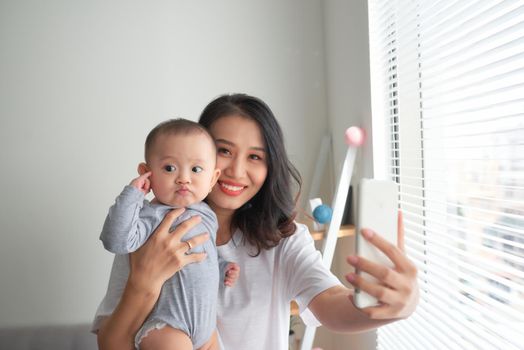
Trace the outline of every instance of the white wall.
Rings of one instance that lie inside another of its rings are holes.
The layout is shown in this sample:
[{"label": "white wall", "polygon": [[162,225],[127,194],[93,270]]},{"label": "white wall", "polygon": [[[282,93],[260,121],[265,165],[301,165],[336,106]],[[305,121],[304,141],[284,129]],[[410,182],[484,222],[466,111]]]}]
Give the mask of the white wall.
[{"label": "white wall", "polygon": [[147,132],[160,121],[177,115],[195,120],[207,102],[223,92],[247,92],[263,98],[274,110],[285,130],[289,152],[306,179],[307,189],[321,133],[327,129],[322,4],[321,0],[299,1],[139,1],[3,0],[0,4],[0,157],[2,167],[0,181],[3,185],[3,198],[0,210],[0,327],[33,324],[86,322],[90,320],[105,290],[112,256],[103,249],[97,237],[107,210],[118,192],[134,176],[137,163],[142,160],[142,145]]}]

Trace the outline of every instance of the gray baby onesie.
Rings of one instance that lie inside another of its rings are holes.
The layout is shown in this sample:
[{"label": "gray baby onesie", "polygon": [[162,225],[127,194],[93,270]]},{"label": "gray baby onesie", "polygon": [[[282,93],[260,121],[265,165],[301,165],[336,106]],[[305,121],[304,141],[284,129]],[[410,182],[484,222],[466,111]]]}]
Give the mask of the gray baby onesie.
[{"label": "gray baby onesie", "polygon": [[[172,229],[190,217],[198,214],[203,220],[182,237],[183,242],[203,232],[209,233],[210,239],[202,245],[192,248],[191,253],[206,252],[208,257],[202,262],[189,264],[164,283],[156,305],[137,334],[135,344],[137,348],[140,341],[149,331],[167,324],[188,334],[195,348],[201,347],[211,336],[216,327],[216,307],[220,276],[228,262],[220,261],[220,273],[215,239],[218,226],[216,216],[206,203],[201,202],[190,206],[186,210],[173,224]],[[144,199],[144,193],[132,186],[126,186],[111,208],[107,217],[100,237],[106,249],[116,254],[114,260],[107,291],[96,313],[92,328],[95,332],[99,327],[99,323],[113,312],[120,299],[126,284],[129,272],[129,254],[139,248],[149,237],[172,207],[159,204],[152,204]]]}]

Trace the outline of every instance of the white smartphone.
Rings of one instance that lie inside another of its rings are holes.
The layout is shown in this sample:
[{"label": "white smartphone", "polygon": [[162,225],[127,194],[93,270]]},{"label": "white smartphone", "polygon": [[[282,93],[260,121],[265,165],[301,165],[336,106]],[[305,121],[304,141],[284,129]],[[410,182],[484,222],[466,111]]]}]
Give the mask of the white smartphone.
[{"label": "white smartphone", "polygon": [[[362,179],[359,185],[358,196],[356,231],[356,254],[373,262],[391,267],[394,265],[389,258],[376,247],[367,241],[361,234],[361,228],[367,228],[372,230],[391,243],[397,246],[397,226],[398,204],[398,184],[392,181],[368,179]],[[370,295],[362,291],[357,289],[354,296],[355,305],[359,308],[364,308],[378,305],[377,299]],[[377,282],[374,277],[364,272],[357,270],[357,273],[370,282]]]}]

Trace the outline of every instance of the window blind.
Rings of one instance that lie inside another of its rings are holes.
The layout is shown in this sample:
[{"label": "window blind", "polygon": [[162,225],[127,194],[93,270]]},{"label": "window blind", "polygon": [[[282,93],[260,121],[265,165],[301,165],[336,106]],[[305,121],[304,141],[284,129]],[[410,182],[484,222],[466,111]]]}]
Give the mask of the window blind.
[{"label": "window blind", "polygon": [[419,268],[420,304],[412,317],[379,329],[377,339],[378,349],[524,349],[524,1],[466,0],[368,0],[375,170],[376,177],[388,177],[399,183],[399,201],[404,214],[406,237],[406,252]]}]

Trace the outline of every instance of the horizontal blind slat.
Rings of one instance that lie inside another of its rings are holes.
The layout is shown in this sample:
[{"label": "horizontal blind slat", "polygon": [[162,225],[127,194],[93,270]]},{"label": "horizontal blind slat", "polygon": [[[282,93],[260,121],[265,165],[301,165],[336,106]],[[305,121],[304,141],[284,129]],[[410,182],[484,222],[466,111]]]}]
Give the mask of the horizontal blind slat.
[{"label": "horizontal blind slat", "polygon": [[[492,114],[485,118],[481,118],[477,115],[473,118],[463,118],[458,121],[455,119],[451,119],[451,123],[442,118],[430,120],[424,119],[424,131],[435,129],[450,128],[455,128],[464,126],[475,125],[480,125],[497,122],[501,123],[508,122],[512,124],[519,124],[523,116],[524,118],[524,113],[515,113],[513,112],[509,114],[500,114],[502,115]],[[398,126],[398,123],[391,123],[392,126]]]},{"label": "horizontal blind slat", "polygon": [[[450,235],[446,234],[442,231],[438,231],[416,223],[415,222],[406,220],[406,224],[408,224],[426,232],[431,232],[438,235],[438,239],[447,238],[447,241],[459,245],[465,245],[470,249],[475,248],[475,253],[482,253],[510,261],[520,265],[524,269],[524,257],[502,252],[498,250],[484,246],[476,245],[468,245],[469,242],[465,239],[456,238]],[[463,255],[466,259],[472,254],[463,249],[446,245],[442,245],[449,248],[450,251],[457,250],[459,254]],[[507,270],[524,280],[524,270],[515,269],[507,269]],[[427,236],[422,236],[429,242],[435,242],[435,239]],[[500,264],[495,263],[490,267],[495,268]],[[482,257],[478,257],[479,263],[482,263]],[[475,260],[473,256],[470,256],[470,260]],[[520,289],[524,292],[524,286]],[[524,252],[524,249],[520,249]]]},{"label": "horizontal blind slat", "polygon": [[[462,216],[434,209],[429,208],[425,206],[405,201],[401,199],[399,203],[404,210],[406,206],[413,209],[424,212],[425,214],[423,218],[427,221],[432,221],[439,224],[439,220],[431,220],[431,214],[456,220],[456,222],[482,225],[484,227],[488,228],[492,228],[498,231],[502,231],[507,234],[512,235],[515,237],[522,237],[523,233],[522,234],[523,230],[518,228],[507,225],[502,225],[485,221],[480,219]],[[520,243],[516,242],[512,242],[515,246],[520,247]],[[407,209],[406,212],[411,212],[414,210]]]},{"label": "horizontal blind slat", "polygon": [[[406,192],[400,192],[399,194],[401,197],[407,197],[425,202],[425,208],[427,209],[432,204],[437,204],[444,205],[448,209],[451,207],[463,209],[469,211],[473,211],[480,212],[486,214],[502,215],[502,216],[514,219],[519,222],[523,223],[522,229],[520,230],[516,229],[511,231],[524,235],[524,218],[523,216],[517,214],[505,213],[500,213],[500,210],[486,209],[470,205],[464,205],[456,203],[451,202],[446,200],[442,200],[434,199],[426,195],[417,195]],[[403,198],[403,203],[410,203],[409,205],[413,205],[409,201]],[[442,212],[435,211],[437,213],[442,214]],[[430,211],[435,212],[432,208]]]},{"label": "horizontal blind slat", "polygon": [[[506,287],[517,292],[524,293],[524,287],[515,282],[512,282],[499,275],[495,272],[489,272],[479,267],[481,265],[472,264],[459,258],[449,257],[448,263],[452,262],[452,263],[468,272],[454,271],[465,280],[473,280],[480,276],[487,279],[498,282],[498,285]],[[430,249],[431,245],[421,243],[411,237],[406,237],[406,240],[410,242],[409,249],[414,249],[416,245],[418,249]],[[493,290],[500,296],[506,298],[510,295],[506,292],[495,290],[489,286],[487,286],[487,290]],[[452,252],[442,253],[438,251],[433,254],[440,258],[446,258],[446,254]],[[425,264],[433,263],[432,258],[425,256]],[[413,237],[420,238],[411,230],[407,230],[405,231],[410,232]],[[435,240],[426,239],[434,245],[435,245]],[[522,279],[522,275],[518,277]],[[441,269],[446,270],[446,267]],[[453,272],[452,270],[447,272]]]},{"label": "horizontal blind slat", "polygon": [[[515,195],[516,200],[509,198],[489,197],[485,194],[481,194],[461,192],[460,193],[460,189],[453,191],[455,197],[459,197],[470,196],[475,199],[488,200],[494,202],[506,202],[515,204],[519,205],[524,204],[524,200],[520,200],[520,198],[524,198],[524,193],[521,195]],[[423,191],[427,193],[442,193],[442,189],[436,189],[429,187],[411,185],[403,183],[399,183],[401,193],[403,188],[410,189],[421,192]],[[489,189],[498,188],[504,190],[511,190],[510,188],[506,188],[498,186],[483,186],[484,193],[492,191],[486,190]],[[454,183],[455,187],[461,187],[467,184],[461,181],[458,186]],[[417,170],[421,170],[423,168],[414,168]],[[469,183],[467,185],[479,185]],[[394,165],[392,168],[396,168]]]},{"label": "horizontal blind slat", "polygon": [[[397,334],[395,338],[395,343],[391,344],[397,347],[401,345],[403,349],[411,349],[416,350],[422,348],[428,349],[430,346],[430,344],[426,338],[432,338],[425,331],[421,330],[420,333],[426,335],[426,337],[416,338],[410,336],[410,332],[403,327],[397,327]],[[432,340],[438,344],[439,342],[438,338],[435,338]]]},{"label": "horizontal blind slat", "polygon": [[[439,349],[473,349],[473,345],[478,349],[482,348],[481,337],[477,337],[475,328],[472,332],[458,332],[455,330],[463,330],[468,328],[463,325],[459,324],[455,321],[457,315],[448,311],[448,310],[435,307],[432,302],[427,303],[422,303],[421,308],[414,316],[414,321],[418,321],[422,324],[428,325],[428,331],[434,335],[444,347],[439,345],[435,346],[434,341],[430,346],[430,348]],[[446,322],[432,322],[431,319],[446,320]],[[417,328],[416,322],[412,322],[410,326]],[[447,304],[447,301],[443,299],[443,304]],[[417,316],[423,319],[417,320]]]},{"label": "horizontal blind slat", "polygon": [[[438,287],[432,286],[428,286],[429,289],[425,289],[426,292],[422,294],[421,299],[424,299],[424,295],[428,295],[432,296],[432,300],[436,298],[440,299],[442,295],[447,295],[445,290],[443,294]],[[450,334],[457,335],[453,331],[457,329],[464,329],[465,327],[459,324],[458,327],[455,327],[451,330],[446,331],[444,334],[449,338]],[[432,320],[434,319],[438,310],[434,310],[431,314],[431,320],[426,318],[425,322],[430,322],[428,323],[433,324]],[[448,323],[450,319],[456,319],[458,315],[454,314],[446,314],[446,323]],[[471,340],[477,338],[469,338],[467,332],[461,332],[461,336],[466,335],[466,339],[470,342],[476,343]],[[414,317],[421,312],[421,307],[423,308],[426,306],[423,304],[418,307]],[[472,325],[470,332],[472,331],[475,333],[477,332],[478,326],[476,325]],[[442,299],[442,304],[449,304],[451,299]],[[460,294],[458,299],[462,299],[467,298]],[[448,275],[442,275],[445,280]],[[430,275],[435,276],[434,270]],[[480,344],[476,344],[477,347]],[[463,346],[464,344],[460,345]]]},{"label": "horizontal blind slat", "polygon": [[[493,231],[503,234],[506,238],[496,237],[491,234],[486,233],[480,234],[467,228],[458,228],[456,224],[458,222],[445,223],[440,220],[435,220],[424,213],[424,215],[408,210],[404,207],[401,207],[406,216],[414,217],[413,221],[407,220],[407,222],[415,222],[416,219],[424,222],[423,229],[428,230],[433,230],[433,227],[441,227],[452,230],[452,232],[459,234],[469,234],[469,238],[481,239],[484,241],[499,243],[505,246],[515,248],[522,249],[522,243],[515,241],[518,239],[522,238],[522,236],[506,229],[506,226],[493,225],[489,228],[495,229]],[[478,223],[472,219],[469,223],[474,225]],[[468,221],[463,221],[462,224],[466,224]],[[508,239],[511,237],[512,240]]]},{"label": "horizontal blind slat", "polygon": [[[493,6],[495,2],[487,0],[483,1],[471,1],[467,2],[463,1],[456,3],[453,7],[441,12],[444,15],[438,16],[434,16],[430,13],[424,11],[420,11],[422,32],[427,40],[439,42],[445,42],[457,40],[457,38],[463,37],[474,29],[482,26],[491,21],[498,14],[508,12],[508,2],[503,3]],[[482,16],[482,12],[487,15]]]},{"label": "horizontal blind slat", "polygon": [[423,50],[427,55],[428,68],[431,72],[432,65],[438,62],[444,62],[452,64],[463,60],[467,58],[475,59],[481,54],[485,54],[495,47],[498,47],[511,41],[515,38],[519,38],[523,26],[524,6],[514,7],[510,12],[501,12],[498,17],[490,21],[485,21],[469,31],[465,30],[460,30],[457,36],[449,36],[443,40],[438,40],[434,41],[430,38],[424,36],[424,31],[422,31],[420,42]]},{"label": "horizontal blind slat", "polygon": [[[446,184],[445,180],[428,180],[428,179],[415,176],[403,175],[402,177],[405,179],[418,181],[423,180],[427,183],[431,183],[434,185],[444,185]],[[497,186],[503,188],[518,190],[524,190],[524,186],[516,186],[501,184],[493,184],[481,182],[477,182],[479,183],[471,183],[473,184],[481,186]],[[400,175],[396,173],[393,172],[389,174],[392,178],[399,179],[400,179]],[[467,181],[463,183],[467,184]]]},{"label": "horizontal blind slat", "polygon": [[[460,343],[460,339],[452,336],[447,338],[439,337],[438,338],[437,334],[445,334],[442,330],[436,327],[436,329],[430,330],[426,328],[422,327],[417,324],[412,322],[410,325],[413,329],[410,333],[405,327],[395,327],[397,332],[402,332],[403,337],[395,337],[395,341],[397,342],[399,338],[404,339],[412,345],[414,349],[431,349],[437,347],[449,349],[453,349],[453,344]],[[424,335],[422,336],[413,337],[413,330],[416,331],[417,335]],[[411,315],[415,321],[417,318],[417,314]]]},{"label": "horizontal blind slat", "polygon": [[[463,310],[465,306],[477,307],[477,304],[466,296],[461,294],[455,298],[451,298],[445,293],[433,293],[430,288],[423,297],[427,302],[421,304],[423,312],[428,312],[428,316],[425,320],[428,324],[432,325],[440,320],[446,320],[446,324],[450,320],[461,320],[453,328],[449,329],[448,334],[459,335],[468,341],[468,343],[472,343],[478,346],[482,345],[475,342],[478,333],[487,337],[489,345],[493,346],[492,342],[496,342],[495,347],[502,349],[515,348],[515,344],[499,339],[493,331],[493,324],[487,320],[481,319],[476,322],[471,322],[469,313]],[[449,307],[447,309],[432,306],[436,302]],[[443,317],[434,317],[440,314]],[[433,318],[438,321],[433,322]]]}]

